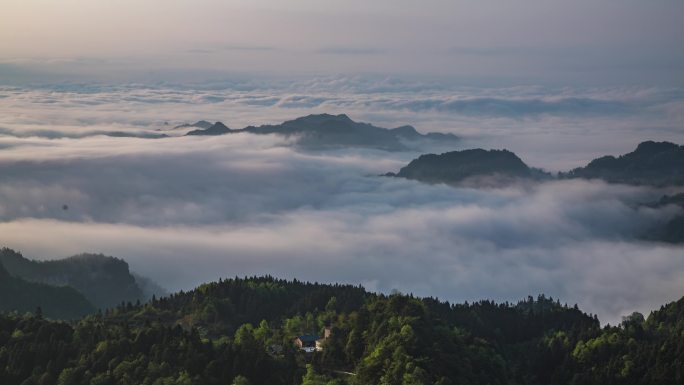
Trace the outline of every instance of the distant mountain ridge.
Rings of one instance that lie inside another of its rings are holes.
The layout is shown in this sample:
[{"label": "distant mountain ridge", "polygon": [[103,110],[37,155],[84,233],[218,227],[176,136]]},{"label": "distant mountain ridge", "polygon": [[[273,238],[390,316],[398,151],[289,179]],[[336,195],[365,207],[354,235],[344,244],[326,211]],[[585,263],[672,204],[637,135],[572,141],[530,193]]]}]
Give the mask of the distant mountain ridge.
[{"label": "distant mountain ridge", "polygon": [[[384,175],[400,177],[431,183],[454,183],[461,182],[469,178],[495,176],[499,179],[523,178],[550,179],[551,174],[529,167],[515,154],[507,150],[468,149],[438,154],[425,154],[413,160],[396,174],[391,172]],[[618,157],[606,156],[595,159],[583,168],[577,168],[569,172],[557,174],[560,179],[580,178],[587,179],[601,179],[611,183],[621,183],[641,185],[666,186],[684,185],[684,147],[673,143],[647,141],[639,144],[635,151]]]},{"label": "distant mountain ridge", "polygon": [[646,141],[639,144],[634,151],[617,157],[609,155],[592,160],[587,166],[574,169],[560,177],[569,178],[602,179],[612,183],[622,183],[640,185],[654,185],[658,186],[675,185],[684,185],[684,147],[670,142],[662,142]]},{"label": "distant mountain ridge", "polygon": [[415,180],[428,183],[458,183],[474,178],[494,177],[500,181],[508,181],[521,178],[534,178],[546,176],[543,172],[530,168],[515,154],[507,150],[467,149],[469,150],[455,151],[439,154],[427,154],[413,160],[406,166],[400,169],[398,173],[389,173],[385,175]]},{"label": "distant mountain ridge", "polygon": [[[221,122],[217,122],[213,124],[210,124],[207,128],[202,127],[199,129],[193,130],[187,133],[186,136],[212,136],[221,135],[229,133],[236,131],[237,130],[232,130],[226,126]],[[199,122],[195,124],[202,123]]]},{"label": "distant mountain ridge", "polygon": [[174,129],[187,128],[199,128],[206,129],[210,128],[213,124],[210,122],[205,120],[201,120],[191,124],[182,124],[174,127]]},{"label": "distant mountain ridge", "polygon": [[93,305],[78,291],[70,287],[58,287],[40,283],[29,282],[23,279],[12,276],[0,262],[0,312],[35,312],[39,307],[47,317],[62,319],[77,319],[95,311]]},{"label": "distant mountain ridge", "polygon": [[414,127],[406,125],[392,129],[382,128],[366,123],[356,122],[344,114],[335,115],[327,114],[314,114],[287,121],[277,125],[250,126],[240,129],[231,129],[219,121],[209,127],[198,129],[188,132],[186,136],[210,136],[244,132],[259,135],[274,134],[298,138],[298,145],[311,148],[340,147],[344,146],[373,148],[394,151],[407,149],[421,141],[439,142],[443,144],[451,142],[458,142],[458,137],[452,134],[434,133],[421,134]]},{"label": "distant mountain ridge", "polygon": [[[431,184],[442,183],[462,186],[481,187],[498,187],[522,180],[529,180],[552,179],[552,175],[541,170],[528,167],[518,156],[508,150],[497,150],[470,149],[439,154],[426,154],[414,159],[397,173],[388,172],[384,176],[405,178]],[[658,225],[638,236],[645,240],[679,244],[684,243],[684,214],[678,214],[664,223]],[[657,202],[643,204],[643,206],[654,208],[661,208],[668,205],[675,205],[684,209],[684,192],[669,196],[664,196]],[[676,145],[668,144],[656,144],[652,147],[651,142],[644,142],[639,147],[638,152],[649,148],[651,154],[660,154],[662,149],[669,150],[682,148]],[[653,184],[657,186],[666,180],[674,182],[676,178],[664,178],[662,173],[654,179],[641,178],[638,184]],[[665,171],[665,175],[671,176],[676,175],[684,168],[684,163],[673,164],[669,172]],[[559,178],[570,178],[578,176],[559,173]],[[628,179],[620,178],[619,183],[626,183]],[[607,177],[608,183],[615,180]]]},{"label": "distant mountain ridge", "polygon": [[0,251],[0,262],[9,274],[27,281],[41,283],[56,286],[69,286],[81,293],[94,305],[100,308],[107,308],[116,306],[123,301],[132,302],[145,300],[148,296],[143,290],[129,270],[129,266],[124,260],[105,256],[101,254],[83,254],[59,260],[41,261],[30,260],[14,250],[5,248]]}]

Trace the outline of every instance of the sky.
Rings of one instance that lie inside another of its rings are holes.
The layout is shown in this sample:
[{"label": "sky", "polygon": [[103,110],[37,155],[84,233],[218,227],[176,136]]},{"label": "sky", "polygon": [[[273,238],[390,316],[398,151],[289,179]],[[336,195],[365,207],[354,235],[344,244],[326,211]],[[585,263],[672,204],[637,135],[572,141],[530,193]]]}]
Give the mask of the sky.
[{"label": "sky", "polygon": [[[542,292],[596,314],[605,322],[615,323],[633,311],[647,312],[684,295],[684,248],[643,240],[643,236],[683,211],[673,206],[655,208],[642,205],[683,190],[607,184],[599,181],[558,180],[493,187],[430,185],[378,175],[397,170],[422,153],[481,147],[512,150],[529,165],[554,173],[579,167],[600,156],[626,154],[644,140],[684,142],[684,47],[681,43],[684,3],[678,0],[587,0],[449,1],[179,0],[2,0],[0,10],[0,244],[21,251],[29,258],[52,259],[90,251],[127,259],[133,269],[173,291],[225,276],[270,274],[284,278],[362,284],[370,290],[411,292],[451,301],[480,300],[515,301]],[[203,119],[224,122],[231,128],[276,123],[314,113],[348,114],[352,119],[388,128],[409,124],[421,132],[449,132],[462,139],[457,146],[392,152],[353,148],[319,151],[302,150],[289,138],[243,134],[217,137],[184,137],[174,126]],[[102,136],[106,132],[171,135],[163,140]]]},{"label": "sky", "polygon": [[684,52],[680,40],[684,23],[684,3],[677,0],[583,0],[567,1],[551,0],[485,1],[457,0],[379,0],[375,1],[343,0],[294,0],[285,2],[277,0],[148,0],[144,1],[122,0],[4,0],[0,6],[0,79],[40,73],[49,78],[78,77],[125,79],[168,78],[206,79],[232,72],[279,74],[381,73],[456,78],[464,81],[580,85],[633,84],[681,85],[684,78]]}]

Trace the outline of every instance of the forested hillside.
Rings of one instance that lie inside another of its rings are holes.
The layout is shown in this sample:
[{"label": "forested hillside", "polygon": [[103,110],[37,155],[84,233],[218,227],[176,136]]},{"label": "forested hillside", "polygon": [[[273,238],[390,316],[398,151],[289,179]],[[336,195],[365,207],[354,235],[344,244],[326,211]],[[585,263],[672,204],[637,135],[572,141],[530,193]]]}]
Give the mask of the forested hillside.
[{"label": "forested hillside", "polygon": [[[454,305],[434,299],[398,294],[386,295],[372,294],[357,286],[315,284],[261,277],[223,280],[140,305],[126,304],[73,325],[45,320],[36,316],[0,316],[0,384],[409,384],[672,384],[684,382],[684,299],[661,308],[645,319],[636,313],[619,326],[601,328],[595,317],[541,295],[515,304],[486,302]],[[332,328],[331,336],[323,342],[321,351],[306,353],[294,347],[294,338],[307,333],[322,335],[324,327]]]},{"label": "forested hillside", "polygon": [[22,312],[36,312],[38,307],[48,317],[64,319],[76,319],[95,311],[94,307],[77,291],[69,287],[57,287],[44,284],[28,282],[22,279],[10,276],[0,263],[0,313],[13,311]]},{"label": "forested hillside", "polygon": [[407,165],[401,168],[398,173],[387,173],[386,176],[398,177],[416,180],[428,183],[439,183],[456,184],[469,181],[478,185],[487,184],[500,184],[521,179],[543,179],[550,178],[550,175],[540,170],[528,167],[516,154],[506,150],[469,149],[460,151],[453,151],[440,154],[425,154],[413,160]]},{"label": "forested hillside", "polygon": [[124,260],[99,254],[83,254],[63,259],[44,261],[36,261],[25,258],[22,254],[4,247],[0,252],[0,262],[11,275],[28,281],[42,283],[57,286],[69,286],[77,290],[82,294],[95,306],[102,309],[115,306],[123,301],[145,300],[146,295],[129,270],[129,266]]},{"label": "forested hillside", "polygon": [[680,185],[684,184],[684,147],[670,142],[662,142],[646,141],[639,144],[634,151],[617,157],[608,155],[593,160],[585,167],[578,168],[560,176],[574,178],[602,179],[612,183],[621,183],[641,185],[653,185],[657,186]]}]

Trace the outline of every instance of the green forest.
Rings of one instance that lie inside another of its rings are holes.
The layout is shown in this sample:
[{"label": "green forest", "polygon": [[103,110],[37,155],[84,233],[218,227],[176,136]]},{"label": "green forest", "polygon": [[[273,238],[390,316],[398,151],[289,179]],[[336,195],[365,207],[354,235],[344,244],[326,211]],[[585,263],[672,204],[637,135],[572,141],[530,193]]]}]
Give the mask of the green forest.
[{"label": "green forest", "polygon": [[37,306],[41,306],[41,311],[54,317],[62,319],[72,319],[81,317],[94,312],[95,308],[81,293],[69,286],[59,287],[41,283],[30,282],[9,274],[0,262],[0,313],[9,311],[30,312],[35,311]]},{"label": "green forest", "polygon": [[[271,277],[231,278],[142,303],[125,302],[113,308],[70,322],[47,319],[39,308],[30,313],[7,312],[0,316],[0,384],[170,385],[175,384],[318,384],[335,385],[408,384],[684,384],[684,298],[655,310],[646,318],[635,312],[619,325],[601,327],[596,317],[542,295],[513,304],[488,301],[458,304],[397,293],[389,295],[370,293],[360,286],[323,284],[282,280]],[[310,353],[295,347],[294,340],[302,334],[322,334],[325,327],[332,329],[330,337],[324,340],[321,349]]]},{"label": "green forest", "polygon": [[[0,248],[0,263],[9,274],[16,278],[35,283],[42,283],[54,286],[67,286],[73,288],[81,294],[96,308],[106,308],[115,306],[122,301],[134,301],[148,297],[129,270],[129,265],[124,260],[97,254],[80,254],[68,258],[44,261],[37,261],[26,258],[20,253],[8,248]],[[48,310],[41,302],[44,311]],[[51,312],[46,312],[47,316]]]}]

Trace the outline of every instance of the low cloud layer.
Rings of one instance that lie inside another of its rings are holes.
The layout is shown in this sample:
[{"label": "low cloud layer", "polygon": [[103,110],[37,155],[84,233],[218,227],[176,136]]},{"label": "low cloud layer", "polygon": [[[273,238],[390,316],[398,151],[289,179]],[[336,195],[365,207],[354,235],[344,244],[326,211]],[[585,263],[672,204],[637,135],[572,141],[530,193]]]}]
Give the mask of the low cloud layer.
[{"label": "low cloud layer", "polygon": [[53,139],[5,137],[0,140],[0,235],[0,242],[35,258],[54,258],[82,252],[101,252],[127,259],[138,273],[151,277],[170,289],[187,289],[202,282],[228,276],[262,274],[319,281],[360,283],[372,290],[388,291],[394,289],[456,301],[482,299],[513,300],[543,292],[598,314],[603,321],[616,322],[621,315],[636,310],[645,312],[684,294],[682,247],[638,241],[640,234],[682,212],[674,206],[656,209],[637,205],[658,199],[666,191],[577,180],[518,185],[496,189],[458,188],[376,176],[399,168],[417,154],[349,149],[326,152],[298,152],[280,137],[241,134],[216,137],[190,137],[153,140],[103,137]]},{"label": "low cloud layer", "polygon": [[77,138],[105,132],[138,135],[180,135],[185,132],[171,130],[175,125],[201,120],[222,121],[233,129],[249,125],[270,124],[313,113],[347,113],[354,119],[390,128],[410,124],[422,132],[449,132],[464,138],[463,147],[507,148],[517,153],[530,165],[553,171],[567,170],[584,165],[598,155],[627,153],[643,140],[667,140],[681,142],[684,123],[684,95],[679,89],[631,87],[591,88],[554,88],[533,86],[500,88],[469,87],[443,82],[371,76],[332,76],[309,79],[236,77],[213,82],[188,85],[115,85],[68,83],[38,87],[0,86],[0,108],[5,112],[0,118],[0,135],[26,137],[34,136],[46,138]]}]

